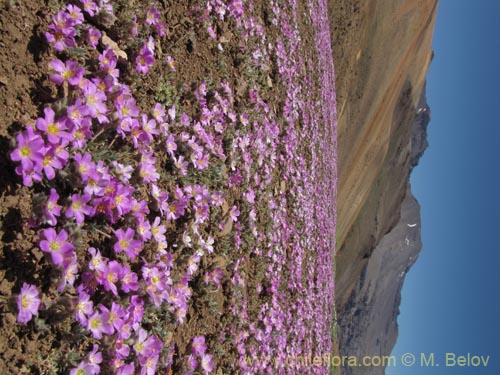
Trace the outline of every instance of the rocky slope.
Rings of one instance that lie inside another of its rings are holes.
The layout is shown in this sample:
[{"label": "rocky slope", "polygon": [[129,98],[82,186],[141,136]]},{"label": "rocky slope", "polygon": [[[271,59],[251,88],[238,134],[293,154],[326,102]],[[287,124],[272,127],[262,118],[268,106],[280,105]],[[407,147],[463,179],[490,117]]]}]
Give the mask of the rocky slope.
[{"label": "rocky slope", "polygon": [[[345,355],[353,355],[360,359],[364,356],[386,355],[390,354],[396,342],[398,332],[397,319],[401,297],[401,292],[406,274],[417,259],[422,246],[420,235],[420,206],[410,190],[412,186],[408,185],[400,210],[400,219],[394,228],[386,234],[374,249],[353,290],[339,317],[339,344],[341,352]],[[410,166],[415,167],[427,146],[427,126],[430,120],[430,110],[426,103],[424,90],[421,97],[412,129],[411,153]],[[384,374],[384,367],[365,367],[355,368],[345,367],[342,372],[347,375],[368,374],[372,375]]]},{"label": "rocky slope", "polygon": [[[337,97],[339,116],[338,130],[339,162],[336,302],[338,312],[340,353],[344,355],[367,354],[378,349],[377,354],[389,354],[397,336],[396,319],[402,282],[404,278],[398,276],[412,264],[408,260],[419,247],[419,226],[412,227],[413,246],[407,249],[405,238],[411,233],[405,233],[397,227],[407,225],[405,218],[418,219],[418,205],[412,199],[409,187],[409,175],[426,146],[425,128],[430,115],[424,97],[425,78],[433,55],[431,45],[438,0],[333,0],[329,6],[336,73]],[[402,256],[388,263],[387,256],[402,242],[406,246]],[[406,206],[417,207],[407,212]],[[373,321],[374,316],[380,317],[380,321]]]}]

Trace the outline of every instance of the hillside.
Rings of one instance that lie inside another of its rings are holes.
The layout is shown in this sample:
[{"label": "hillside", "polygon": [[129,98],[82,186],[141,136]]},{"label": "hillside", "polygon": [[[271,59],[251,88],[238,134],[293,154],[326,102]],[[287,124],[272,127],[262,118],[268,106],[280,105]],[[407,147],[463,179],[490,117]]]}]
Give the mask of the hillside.
[{"label": "hillside", "polygon": [[[402,280],[398,275],[412,264],[404,261],[398,266],[376,266],[386,255],[379,254],[383,246],[386,251],[400,241],[401,234],[397,229],[405,216],[403,205],[413,201],[408,181],[410,172],[426,145],[425,132],[414,133],[413,128],[424,89],[426,76],[433,54],[431,45],[437,6],[437,0],[403,1],[384,0],[368,1],[340,1],[330,1],[330,17],[335,68],[339,119],[338,128],[339,167],[336,284],[336,303],[339,325],[340,353],[346,355],[368,353],[380,346],[377,341],[388,341],[377,354],[390,353],[396,337],[388,328],[395,324]],[[369,322],[374,313],[388,317],[383,327],[374,322],[371,330],[353,329],[357,324]],[[383,301],[374,297],[380,288],[388,288]],[[418,247],[419,235],[415,233],[415,252]],[[386,304],[391,305],[391,312],[384,311]],[[386,236],[394,236],[394,240],[387,240]],[[418,114],[429,116],[424,110]],[[366,305],[366,298],[371,301]]]}]

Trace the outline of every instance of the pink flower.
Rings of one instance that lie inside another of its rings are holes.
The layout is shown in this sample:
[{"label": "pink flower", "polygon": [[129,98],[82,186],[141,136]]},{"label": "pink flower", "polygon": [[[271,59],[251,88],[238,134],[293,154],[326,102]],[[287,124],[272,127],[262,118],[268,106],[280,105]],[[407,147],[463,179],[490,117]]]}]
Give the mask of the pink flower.
[{"label": "pink flower", "polygon": [[170,134],[168,138],[165,142],[167,153],[172,156],[174,156],[174,151],[178,150],[177,149],[177,145],[175,142],[175,136],[172,134]]},{"label": "pink flower", "polygon": [[155,219],[151,228],[151,233],[155,240],[159,243],[166,241],[166,239],[165,234],[166,230],[165,226],[161,224],[161,220],[160,217],[155,217]]},{"label": "pink flower", "polygon": [[208,374],[213,371],[214,366],[213,362],[213,358],[212,355],[208,354],[204,354],[201,358],[201,366],[202,368],[205,372],[205,374]]},{"label": "pink flower", "polygon": [[203,336],[197,336],[193,338],[191,346],[191,350],[193,354],[197,356],[201,356],[205,354],[206,348],[205,337]]},{"label": "pink flower", "polygon": [[231,209],[229,214],[233,222],[237,222],[238,220],[238,216],[240,215],[240,211],[238,209],[236,205],[234,205]]},{"label": "pink flower", "polygon": [[55,265],[63,265],[66,261],[71,260],[74,248],[72,244],[66,241],[68,237],[67,233],[63,228],[58,234],[53,228],[49,228],[41,231],[41,236],[45,239],[40,242],[40,246],[41,250],[50,254],[51,254],[52,260]]},{"label": "pink flower", "polygon": [[99,374],[100,370],[100,366],[99,366],[102,362],[102,353],[98,351],[100,347],[96,344],[94,344],[93,347],[92,351],[88,354],[87,359],[87,361],[89,365],[92,369],[92,374]]},{"label": "pink flower", "polygon": [[187,174],[187,170],[188,164],[185,160],[184,156],[181,155],[177,158],[173,157],[174,161],[174,165],[179,169],[179,173],[181,176],[185,176]]},{"label": "pink flower", "polygon": [[[43,160],[43,156],[42,152],[44,145],[44,141],[39,135],[34,133],[33,128],[28,127],[26,133],[20,133],[17,137],[17,142],[18,146],[10,155],[12,160],[21,162],[22,169],[27,170],[33,170],[35,165],[36,164],[40,164]],[[17,169],[18,174],[20,174]]]},{"label": "pink flower", "polygon": [[136,58],[136,70],[138,73],[142,73],[144,74],[148,72],[150,67],[154,64],[154,59],[153,52],[145,45],[144,45],[140,52],[140,53]]},{"label": "pink flower", "polygon": [[100,251],[92,247],[88,247],[88,251],[91,255],[91,259],[89,262],[89,268],[94,271],[95,271],[100,274],[104,272],[106,270],[107,266],[106,264],[107,260],[101,255]]},{"label": "pink flower", "polygon": [[122,266],[123,274],[121,281],[121,288],[123,292],[128,293],[131,291],[137,291],[139,287],[138,278],[137,274],[130,270],[131,269],[127,266]]},{"label": "pink flower", "polygon": [[75,86],[79,85],[82,79],[85,72],[85,69],[80,66],[77,61],[69,60],[65,63],[58,59],[54,59],[49,65],[58,73],[50,76],[51,81],[59,85],[66,81]]},{"label": "pink flower", "polygon": [[53,144],[58,144],[62,138],[70,141],[72,138],[70,133],[66,131],[67,129],[66,125],[61,121],[54,121],[55,113],[51,108],[47,107],[44,110],[45,118],[38,118],[36,121],[36,128],[46,133],[48,141]]},{"label": "pink flower", "polygon": [[135,233],[133,229],[127,227],[126,231],[119,229],[114,232],[118,240],[114,245],[114,249],[117,253],[125,251],[128,256],[133,259],[141,252],[142,248],[142,242],[139,240],[134,240]]},{"label": "pink flower", "polygon": [[151,239],[152,235],[151,230],[151,223],[144,217],[139,217],[137,220],[137,230],[138,234],[143,241],[147,241]]},{"label": "pink flower", "polygon": [[167,63],[169,66],[171,70],[175,72],[176,71],[176,67],[175,62],[171,56],[169,54],[166,58]]},{"label": "pink flower", "polygon": [[84,182],[88,180],[90,174],[94,172],[96,167],[95,163],[92,160],[91,156],[89,152],[84,152],[86,153],[82,155],[78,153],[75,154],[74,159],[77,169],[77,170],[80,174]]},{"label": "pink flower", "polygon": [[159,353],[162,348],[162,342],[154,335],[147,336],[147,331],[142,328],[138,328],[137,333],[136,331],[137,336],[136,341],[133,347],[136,353],[140,356],[151,357]]},{"label": "pink flower", "polygon": [[92,48],[96,49],[97,48],[97,44],[102,35],[101,32],[97,29],[92,27],[88,29],[88,41]]},{"label": "pink flower", "polygon": [[84,121],[88,118],[90,111],[87,105],[83,104],[81,99],[77,98],[74,104],[69,106],[67,109],[67,114],[66,118],[69,123],[73,129],[75,128],[82,127]]},{"label": "pink flower", "polygon": [[55,156],[53,147],[46,147],[42,149],[42,153],[44,157],[41,166],[48,180],[52,180],[55,176],[57,170],[59,170],[63,168],[61,161],[57,158]]},{"label": "pink flower", "polygon": [[216,286],[218,289],[222,286],[220,281],[223,277],[224,276],[223,272],[221,268],[217,267],[210,272],[206,272],[205,274],[204,281],[206,286],[210,283],[208,282],[213,282]]},{"label": "pink flower", "polygon": [[103,333],[109,335],[113,334],[114,330],[113,326],[109,322],[110,314],[105,310],[100,312],[96,311],[88,320],[87,327],[92,333],[94,338],[98,339],[102,338]]},{"label": "pink flower", "polygon": [[154,7],[148,9],[146,15],[146,21],[145,21],[147,25],[155,25],[158,23],[160,16],[160,14],[158,10]]},{"label": "pink flower", "polygon": [[38,313],[39,306],[41,302],[38,291],[34,285],[23,283],[20,293],[17,298],[18,314],[17,321],[21,323],[26,323],[31,320],[33,316],[37,315]]},{"label": "pink flower", "polygon": [[163,122],[164,121],[165,111],[163,105],[159,103],[156,103],[153,109],[152,114],[153,118],[159,123]]},{"label": "pink flower", "polygon": [[70,371],[70,375],[94,375],[95,373],[93,369],[85,359],[84,361],[80,362],[78,366]]},{"label": "pink flower", "polygon": [[85,193],[84,195],[74,194],[72,196],[72,202],[70,206],[65,213],[65,217],[69,218],[74,217],[78,225],[84,222],[86,216],[93,216],[93,208],[85,203],[90,202],[91,196]]},{"label": "pink flower", "polygon": [[75,281],[78,276],[78,269],[77,258],[74,252],[70,257],[66,258],[63,264],[62,277],[60,282],[58,286],[58,290],[61,294],[67,286],[72,287]]},{"label": "pink flower", "polygon": [[92,313],[93,309],[93,303],[90,299],[90,296],[85,291],[81,290],[78,295],[78,299],[77,304],[75,310],[75,314],[76,320],[84,326],[86,326],[88,320],[88,316]]},{"label": "pink flower", "polygon": [[48,30],[45,34],[48,43],[53,46],[54,49],[59,52],[63,51],[67,48],[71,48],[75,47],[75,42],[76,30],[72,27],[68,25],[62,25],[53,24],[49,25]]},{"label": "pink flower", "polygon": [[51,188],[49,198],[48,198],[44,213],[44,217],[46,218],[46,222],[50,225],[55,226],[57,223],[57,219],[56,217],[60,216],[61,212],[61,206],[57,203],[59,196],[54,188]]},{"label": "pink flower", "polygon": [[83,7],[84,12],[88,13],[91,17],[95,15],[94,14],[98,12],[98,8],[96,4],[95,4],[93,0],[79,0]]},{"label": "pink flower", "polygon": [[136,117],[138,116],[140,112],[136,104],[136,102],[134,98],[130,97],[121,100],[117,100],[115,101],[115,105],[117,112],[118,118],[121,119],[129,117]]},{"label": "pink flower", "polygon": [[68,19],[69,19],[72,25],[79,25],[83,23],[84,19],[84,17],[80,9],[80,8],[77,7],[73,5],[67,5],[66,10],[68,15]]},{"label": "pink flower", "polygon": [[123,275],[123,271],[122,267],[118,262],[113,260],[107,266],[104,270],[102,276],[104,289],[107,291],[111,291],[114,295],[118,296],[118,291],[115,284],[120,281]]}]

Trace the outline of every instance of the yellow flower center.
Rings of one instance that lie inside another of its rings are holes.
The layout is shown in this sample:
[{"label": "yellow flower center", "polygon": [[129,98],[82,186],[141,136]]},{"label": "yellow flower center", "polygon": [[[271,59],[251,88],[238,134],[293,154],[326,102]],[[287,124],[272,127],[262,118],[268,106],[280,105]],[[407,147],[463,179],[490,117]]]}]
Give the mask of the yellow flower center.
[{"label": "yellow flower center", "polygon": [[30,305],[32,301],[30,297],[25,295],[21,298],[21,305],[23,309],[25,309]]},{"label": "yellow flower center", "polygon": [[66,69],[65,69],[62,74],[62,76],[64,79],[68,79],[73,77],[74,75],[73,71]]},{"label": "yellow flower center", "polygon": [[53,123],[52,123],[48,125],[47,129],[48,133],[52,135],[56,135],[57,134],[59,130],[57,126]]},{"label": "yellow flower center", "polygon": [[50,250],[53,251],[59,251],[62,245],[60,241],[52,241],[49,246]]},{"label": "yellow flower center", "polygon": [[20,153],[22,157],[29,157],[31,155],[32,151],[28,146],[24,146],[20,148]]},{"label": "yellow flower center", "polygon": [[90,324],[93,329],[96,329],[101,326],[101,322],[98,318],[94,318],[91,322],[91,324]]},{"label": "yellow flower center", "polygon": [[71,112],[70,117],[73,121],[74,120],[81,118],[81,114],[77,109],[73,109]]},{"label": "yellow flower center", "polygon": [[122,249],[124,249],[128,247],[129,245],[129,241],[125,240],[120,240],[119,245]]},{"label": "yellow flower center", "polygon": [[44,158],[43,162],[43,166],[51,165],[49,164],[52,162],[53,158],[51,155],[45,155]]}]

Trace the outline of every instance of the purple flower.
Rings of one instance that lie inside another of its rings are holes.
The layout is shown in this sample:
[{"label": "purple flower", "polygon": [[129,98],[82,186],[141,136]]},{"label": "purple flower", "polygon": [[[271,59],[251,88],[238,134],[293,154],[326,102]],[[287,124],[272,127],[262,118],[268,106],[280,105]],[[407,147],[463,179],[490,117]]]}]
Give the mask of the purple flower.
[{"label": "purple flower", "polygon": [[178,150],[177,149],[177,145],[175,142],[175,136],[172,134],[170,134],[168,138],[165,142],[167,152],[170,156],[174,156],[174,151]]},{"label": "purple flower", "polygon": [[75,314],[76,320],[84,326],[86,326],[88,320],[88,316],[93,312],[93,303],[90,299],[89,293],[88,295],[84,290],[79,290],[78,298],[75,310]]},{"label": "purple flower", "polygon": [[139,217],[137,220],[137,230],[138,234],[141,238],[144,241],[148,241],[150,240],[152,236],[151,229],[151,223],[144,217]]},{"label": "purple flower", "polygon": [[93,0],[79,0],[83,7],[84,12],[88,13],[91,17],[95,15],[94,14],[98,12],[98,8],[96,4],[95,4]]},{"label": "purple flower", "polygon": [[139,287],[138,278],[137,274],[132,271],[127,267],[129,266],[123,266],[122,269],[123,271],[123,275],[121,281],[121,288],[123,292],[128,293],[131,291],[137,291]]},{"label": "purple flower", "polygon": [[89,268],[94,271],[98,273],[104,273],[107,267],[105,258],[101,255],[100,251],[92,247],[91,246],[88,250],[88,251],[91,255],[91,259],[89,263]]},{"label": "purple flower", "polygon": [[83,23],[84,19],[84,17],[80,9],[80,8],[77,7],[73,5],[67,5],[66,10],[68,15],[68,19],[69,19],[72,25],[79,25]]},{"label": "purple flower", "polygon": [[97,29],[92,27],[88,29],[88,41],[92,48],[96,49],[97,48],[97,44],[102,35],[100,31]]},{"label": "purple flower", "polygon": [[145,45],[144,45],[140,52],[140,53],[136,58],[136,70],[138,73],[142,73],[144,74],[148,72],[150,67],[154,64],[154,59],[153,52]]},{"label": "purple flower", "polygon": [[39,306],[41,302],[38,291],[34,285],[23,283],[20,293],[17,298],[18,314],[17,321],[21,323],[26,323],[31,320],[33,316],[37,315],[38,313]]},{"label": "purple flower", "polygon": [[134,170],[134,168],[133,167],[129,165],[125,165],[121,164],[116,161],[112,161],[111,163],[115,169],[115,173],[122,183],[127,183],[130,179]]},{"label": "purple flower", "polygon": [[150,357],[154,356],[159,353],[162,348],[162,342],[154,335],[148,336],[147,331],[142,328],[138,328],[137,333],[136,331],[137,336],[136,341],[133,347],[135,351],[139,356]]},{"label": "purple flower", "polygon": [[99,90],[97,86],[94,83],[90,82],[83,90],[83,93],[85,97],[86,104],[89,113],[93,118],[97,118],[100,123],[105,123],[110,122],[106,115],[108,109],[105,103],[106,99],[106,95],[103,91]]},{"label": "purple flower", "polygon": [[240,211],[238,209],[236,205],[234,205],[231,209],[229,214],[233,222],[237,222],[238,220],[238,216],[240,215]]},{"label": "purple flower", "polygon": [[116,82],[119,76],[119,71],[116,67],[117,63],[117,57],[115,53],[114,53],[112,49],[108,48],[98,57],[99,61],[99,69],[106,74],[111,77]]},{"label": "purple flower", "polygon": [[52,180],[55,176],[55,170],[59,170],[63,168],[61,161],[57,158],[55,156],[53,147],[47,147],[42,149],[42,153],[44,157],[41,166],[46,175],[48,180]]},{"label": "purple flower", "polygon": [[174,161],[174,165],[179,169],[179,173],[181,176],[185,176],[187,173],[188,162],[186,161],[185,160],[184,156],[181,155],[177,158],[173,157]]},{"label": "purple flower", "polygon": [[87,361],[89,365],[92,369],[92,374],[99,374],[100,370],[100,366],[99,366],[102,362],[102,353],[98,351],[100,347],[96,344],[94,344],[93,347],[92,351],[88,354],[87,359]]},{"label": "purple flower", "polygon": [[47,107],[44,110],[45,118],[38,118],[36,121],[36,125],[37,129],[42,131],[46,133],[48,141],[53,144],[58,144],[61,140],[61,138],[67,139],[68,141],[72,139],[71,134],[67,132],[67,128],[63,121],[54,121],[55,113],[51,108]]},{"label": "purple flower", "polygon": [[216,286],[218,289],[222,286],[220,281],[223,277],[224,276],[223,272],[221,268],[217,267],[210,272],[205,273],[204,281],[206,286],[210,283],[208,282],[213,282]]},{"label": "purple flower", "polygon": [[91,197],[90,195],[85,193],[84,195],[74,194],[72,196],[72,202],[69,208],[66,210],[65,217],[69,218],[74,217],[77,223],[80,224],[84,222],[86,216],[93,216],[93,211],[92,207],[86,204],[90,201]]},{"label": "purple flower", "polygon": [[103,282],[104,280],[103,286],[106,291],[110,291],[117,296],[118,292],[117,288],[115,284],[123,277],[123,270],[121,265],[116,261],[111,261],[103,271]]},{"label": "purple flower", "polygon": [[95,373],[93,369],[86,360],[80,362],[78,366],[70,371],[70,375],[94,375]]},{"label": "purple flower", "polygon": [[108,311],[105,310],[100,312],[96,311],[88,320],[87,324],[87,328],[92,332],[94,338],[98,339],[102,338],[103,333],[109,335],[113,334],[114,330],[113,326],[109,322],[110,315]]},{"label": "purple flower", "polygon": [[148,25],[155,25],[158,23],[160,16],[160,14],[158,10],[154,7],[151,8],[147,10],[145,23]]},{"label": "purple flower", "polygon": [[115,105],[117,112],[118,118],[121,119],[131,117],[136,117],[138,116],[140,112],[136,104],[136,102],[134,98],[130,97],[126,98],[121,99],[123,100],[115,100]]},{"label": "purple flower", "polygon": [[91,121],[88,117],[84,117],[81,121],[80,125],[74,127],[72,134],[73,139],[72,146],[74,148],[81,148],[85,147],[88,139],[92,138],[91,125]]},{"label": "purple flower", "polygon": [[203,336],[197,336],[193,338],[191,346],[191,350],[193,354],[197,356],[201,356],[205,354],[206,348],[205,337]]},{"label": "purple flower", "polygon": [[114,245],[115,252],[119,253],[125,251],[128,256],[133,259],[141,252],[142,248],[142,242],[139,240],[134,240],[135,233],[133,229],[127,227],[126,231],[119,229],[114,232],[118,240]]},{"label": "purple flower", "polygon": [[78,270],[77,257],[74,252],[70,257],[66,258],[64,264],[63,262],[62,276],[61,280],[58,286],[58,290],[60,293],[64,291],[67,285],[68,286],[72,287],[78,276]]},{"label": "purple flower", "polygon": [[159,123],[163,122],[164,121],[165,111],[163,105],[159,103],[156,103],[153,109],[152,114],[153,118]]},{"label": "purple flower", "polygon": [[79,97],[75,102],[75,103],[67,108],[67,114],[66,118],[68,122],[69,121],[73,128],[77,127],[81,127],[83,123],[87,118],[90,112],[88,107],[85,104],[84,105]]},{"label": "purple flower", "polygon": [[85,72],[85,69],[80,66],[77,61],[69,60],[65,63],[58,59],[54,59],[49,65],[58,73],[50,76],[51,81],[59,85],[66,81],[75,86],[79,85],[82,79]]},{"label": "purple flower", "polygon": [[48,26],[48,30],[45,34],[47,41],[54,49],[59,52],[63,51],[67,48],[71,48],[75,47],[75,41],[76,31],[73,27],[64,25],[64,26],[52,24]]},{"label": "purple flower", "polygon": [[149,144],[153,139],[153,136],[159,134],[159,132],[156,128],[156,121],[153,119],[148,119],[147,115],[146,114],[142,114],[142,132],[140,136],[141,141],[145,143],[145,144]]},{"label": "purple flower", "polygon": [[175,62],[171,56],[169,54],[166,58],[167,63],[169,66],[171,70],[175,72],[176,70],[176,66]]},{"label": "purple flower", "polygon": [[50,254],[51,254],[52,260],[55,265],[63,265],[66,261],[71,259],[73,253],[74,247],[71,243],[67,242],[68,234],[63,228],[58,234],[53,228],[49,228],[41,231],[41,235],[44,239],[39,244],[41,250]]},{"label": "purple flower", "polygon": [[208,354],[203,354],[201,357],[201,366],[202,368],[205,372],[205,374],[208,374],[213,371],[214,366],[213,362],[213,358],[212,355]]},{"label": "purple flower", "polygon": [[157,171],[153,160],[153,163],[147,162],[143,162],[139,163],[139,170],[140,168],[139,174],[143,181],[147,183],[157,181],[160,177],[159,173]]},{"label": "purple flower", "polygon": [[60,216],[61,212],[61,206],[57,203],[59,196],[54,188],[51,188],[49,198],[48,198],[44,212],[44,216],[46,221],[49,225],[55,226],[57,223],[57,219],[56,217]]},{"label": "purple flower", "polygon": [[34,169],[34,163],[38,164],[43,161],[43,156],[42,152],[44,144],[43,139],[37,134],[35,134],[32,127],[28,127],[26,133],[20,133],[17,137],[17,141],[18,147],[12,152],[10,156],[13,161],[20,161],[23,170],[29,171]]},{"label": "purple flower", "polygon": [[91,174],[95,172],[96,165],[95,164],[92,160],[89,152],[84,152],[86,153],[82,155],[78,153],[74,155],[74,159],[76,166],[77,169],[83,181],[86,182]]}]

